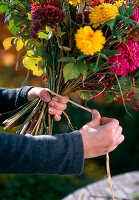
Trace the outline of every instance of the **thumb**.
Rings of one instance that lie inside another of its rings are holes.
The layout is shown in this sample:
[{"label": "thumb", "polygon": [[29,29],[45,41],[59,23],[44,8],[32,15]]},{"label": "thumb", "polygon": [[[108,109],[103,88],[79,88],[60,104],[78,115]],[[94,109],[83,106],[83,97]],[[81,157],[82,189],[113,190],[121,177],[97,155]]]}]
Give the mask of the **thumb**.
[{"label": "thumb", "polygon": [[101,120],[101,116],[99,112],[95,109],[93,109],[92,112],[92,121],[88,122],[87,125],[93,128],[93,127],[101,125],[100,124]]}]

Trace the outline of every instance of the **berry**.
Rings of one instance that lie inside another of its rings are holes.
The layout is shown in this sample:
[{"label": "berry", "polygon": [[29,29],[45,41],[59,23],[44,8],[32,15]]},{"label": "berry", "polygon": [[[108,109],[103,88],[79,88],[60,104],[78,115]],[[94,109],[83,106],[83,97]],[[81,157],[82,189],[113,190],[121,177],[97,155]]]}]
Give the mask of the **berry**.
[{"label": "berry", "polygon": [[124,38],[121,40],[124,42],[127,40]]},{"label": "berry", "polygon": [[112,77],[110,77],[110,81],[113,81],[114,78]]},{"label": "berry", "polygon": [[133,37],[132,36],[130,33],[128,36],[129,39]]},{"label": "berry", "polygon": [[106,94],[105,93],[102,94],[105,98]]},{"label": "berry", "polygon": [[135,30],[133,33],[134,36],[138,34],[137,30],[136,32]]},{"label": "berry", "polygon": [[129,32],[132,32],[132,28],[131,29],[130,27]]},{"label": "berry", "polygon": [[121,29],[121,33],[123,33],[123,31],[125,30]]},{"label": "berry", "polygon": [[103,83],[103,81],[100,81],[99,84],[102,85]]},{"label": "berry", "polygon": [[114,98],[114,101],[117,102],[118,100],[118,98]]},{"label": "berry", "polygon": [[128,104],[130,102],[130,98],[128,98],[126,100]]},{"label": "berry", "polygon": [[129,9],[129,6],[126,6],[125,9]]},{"label": "berry", "polygon": [[108,86],[110,84],[107,82],[105,82],[105,86]]}]

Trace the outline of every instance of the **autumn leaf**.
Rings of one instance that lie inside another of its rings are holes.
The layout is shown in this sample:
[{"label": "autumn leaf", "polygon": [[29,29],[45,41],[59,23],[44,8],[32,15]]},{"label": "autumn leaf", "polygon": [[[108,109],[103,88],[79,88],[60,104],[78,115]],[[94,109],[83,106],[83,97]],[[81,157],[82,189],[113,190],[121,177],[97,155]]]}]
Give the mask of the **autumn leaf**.
[{"label": "autumn leaf", "polygon": [[23,39],[17,39],[16,44],[16,50],[19,51],[23,48],[24,44],[22,40]]},{"label": "autumn leaf", "polygon": [[5,50],[7,50],[12,47],[12,40],[16,38],[17,37],[8,37],[10,38],[6,38],[3,42],[3,46]]}]

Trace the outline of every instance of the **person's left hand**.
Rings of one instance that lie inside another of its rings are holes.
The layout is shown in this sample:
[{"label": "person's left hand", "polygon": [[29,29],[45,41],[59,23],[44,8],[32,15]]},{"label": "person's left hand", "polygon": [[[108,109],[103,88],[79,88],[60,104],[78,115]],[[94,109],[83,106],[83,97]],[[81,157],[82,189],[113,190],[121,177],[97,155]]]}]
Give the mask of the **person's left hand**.
[{"label": "person's left hand", "polygon": [[48,112],[52,115],[54,115],[54,120],[59,121],[61,119],[61,115],[63,111],[67,108],[67,105],[69,98],[68,96],[64,96],[67,100],[68,101],[61,99],[63,98],[57,97],[56,96],[52,98],[52,101],[51,98],[50,94],[46,91],[46,89],[45,88],[35,87],[30,90],[29,89],[28,96],[28,101],[32,101],[38,97],[40,97],[43,101],[48,103]]}]

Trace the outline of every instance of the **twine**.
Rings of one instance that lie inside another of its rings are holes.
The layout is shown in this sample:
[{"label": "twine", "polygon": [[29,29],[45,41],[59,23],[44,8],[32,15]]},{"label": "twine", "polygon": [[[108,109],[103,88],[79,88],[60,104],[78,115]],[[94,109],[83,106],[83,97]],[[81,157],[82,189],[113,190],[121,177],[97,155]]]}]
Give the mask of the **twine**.
[{"label": "twine", "polygon": [[[57,96],[58,97],[59,97],[67,102],[67,101],[72,104],[76,105],[77,107],[81,107],[80,108],[85,110],[91,113],[92,113],[92,110],[79,104],[75,102],[70,100],[71,99],[68,100],[64,97],[54,92],[48,88],[46,88],[46,91],[52,94],[53,95]],[[106,165],[107,175],[109,182],[110,187],[112,195],[112,200],[114,200],[114,196],[112,186],[111,176],[110,169],[109,159],[109,155],[107,152],[106,157]]]}]

